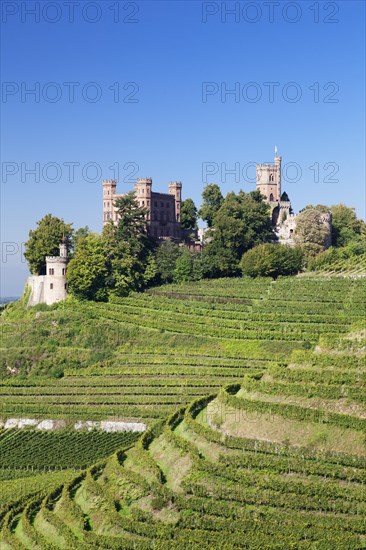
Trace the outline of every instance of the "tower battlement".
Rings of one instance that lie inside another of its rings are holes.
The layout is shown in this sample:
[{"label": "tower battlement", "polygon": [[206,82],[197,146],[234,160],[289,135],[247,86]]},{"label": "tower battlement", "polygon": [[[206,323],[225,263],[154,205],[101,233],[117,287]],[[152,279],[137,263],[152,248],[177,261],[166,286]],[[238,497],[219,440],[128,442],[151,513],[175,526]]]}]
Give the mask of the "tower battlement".
[{"label": "tower battlement", "polygon": [[281,198],[281,165],[282,157],[275,155],[273,164],[270,163],[256,164],[256,187],[265,198],[266,202],[277,204]]}]

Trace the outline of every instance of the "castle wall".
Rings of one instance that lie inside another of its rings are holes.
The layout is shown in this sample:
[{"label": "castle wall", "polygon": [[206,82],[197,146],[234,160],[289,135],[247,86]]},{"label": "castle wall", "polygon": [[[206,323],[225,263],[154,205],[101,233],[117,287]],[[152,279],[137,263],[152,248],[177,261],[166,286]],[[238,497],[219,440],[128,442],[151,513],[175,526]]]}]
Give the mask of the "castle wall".
[{"label": "castle wall", "polygon": [[44,285],[46,276],[35,276],[33,275],[28,277],[26,282],[26,286],[29,286],[31,291],[30,295],[27,306],[34,306],[44,302]]}]

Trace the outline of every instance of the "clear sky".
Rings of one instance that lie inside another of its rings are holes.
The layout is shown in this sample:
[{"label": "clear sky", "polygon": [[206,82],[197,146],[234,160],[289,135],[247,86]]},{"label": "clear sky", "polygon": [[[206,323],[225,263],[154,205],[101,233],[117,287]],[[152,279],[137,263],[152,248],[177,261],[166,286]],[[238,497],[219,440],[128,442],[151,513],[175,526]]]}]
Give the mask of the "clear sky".
[{"label": "clear sky", "polygon": [[101,231],[102,213],[101,179],[117,177],[119,192],[130,190],[136,177],[152,176],[155,191],[166,191],[169,180],[182,180],[184,198],[191,196],[198,207],[205,182],[218,182],[223,192],[254,189],[254,163],[273,161],[275,144],[284,161],[283,190],[287,190],[296,212],[307,204],[345,204],[356,207],[359,216],[365,217],[364,62],[365,34],[365,5],[364,1],[316,2],[256,2],[144,1],[140,2],[108,1],[2,1],[2,191],[1,196],[2,232],[1,295],[21,295],[28,269],[21,255],[21,244],[39,219],[49,212],[78,227],[88,225],[93,231]]}]

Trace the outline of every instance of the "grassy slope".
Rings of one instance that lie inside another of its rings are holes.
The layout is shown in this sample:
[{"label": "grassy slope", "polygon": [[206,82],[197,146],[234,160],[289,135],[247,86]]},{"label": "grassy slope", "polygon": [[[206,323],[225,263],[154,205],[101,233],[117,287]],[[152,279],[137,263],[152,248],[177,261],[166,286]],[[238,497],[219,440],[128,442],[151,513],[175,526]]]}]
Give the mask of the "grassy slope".
[{"label": "grassy slope", "polygon": [[[111,414],[124,418],[143,418],[153,422],[202,395],[220,394],[207,408],[204,402],[151,438],[145,437],[135,448],[110,458],[105,465],[94,469],[73,488],[66,485],[55,502],[37,507],[29,522],[21,510],[10,512],[4,523],[2,547],[11,549],[32,536],[40,548],[47,548],[47,536],[52,538],[56,547],[149,548],[152,541],[159,548],[183,547],[272,548],[359,548],[365,546],[364,493],[366,448],[364,432],[365,334],[363,330],[365,282],[340,279],[320,280],[301,278],[280,280],[273,285],[266,281],[211,281],[156,289],[152,296],[145,295],[124,299],[114,304],[64,304],[60,307],[22,312],[18,306],[10,306],[3,323],[4,374],[15,368],[29,373],[27,377],[11,376],[1,387],[6,415],[33,414],[32,398],[38,392],[38,414],[104,418]],[[59,380],[35,376],[53,369],[54,356],[62,359],[66,376]],[[13,323],[20,319],[22,347]],[[218,392],[221,386],[235,383],[236,387]]]}]

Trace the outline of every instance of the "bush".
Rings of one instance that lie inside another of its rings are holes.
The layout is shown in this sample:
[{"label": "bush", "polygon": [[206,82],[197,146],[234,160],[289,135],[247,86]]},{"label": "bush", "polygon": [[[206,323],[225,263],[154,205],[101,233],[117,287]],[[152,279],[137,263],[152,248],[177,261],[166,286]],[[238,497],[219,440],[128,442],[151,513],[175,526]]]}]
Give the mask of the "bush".
[{"label": "bush", "polygon": [[284,245],[264,244],[260,244],[247,252],[243,255],[240,264],[243,275],[248,275],[252,277],[263,276],[268,276],[276,278],[280,275],[291,275],[295,274],[301,270],[303,262],[303,255],[299,247],[294,248]]}]

